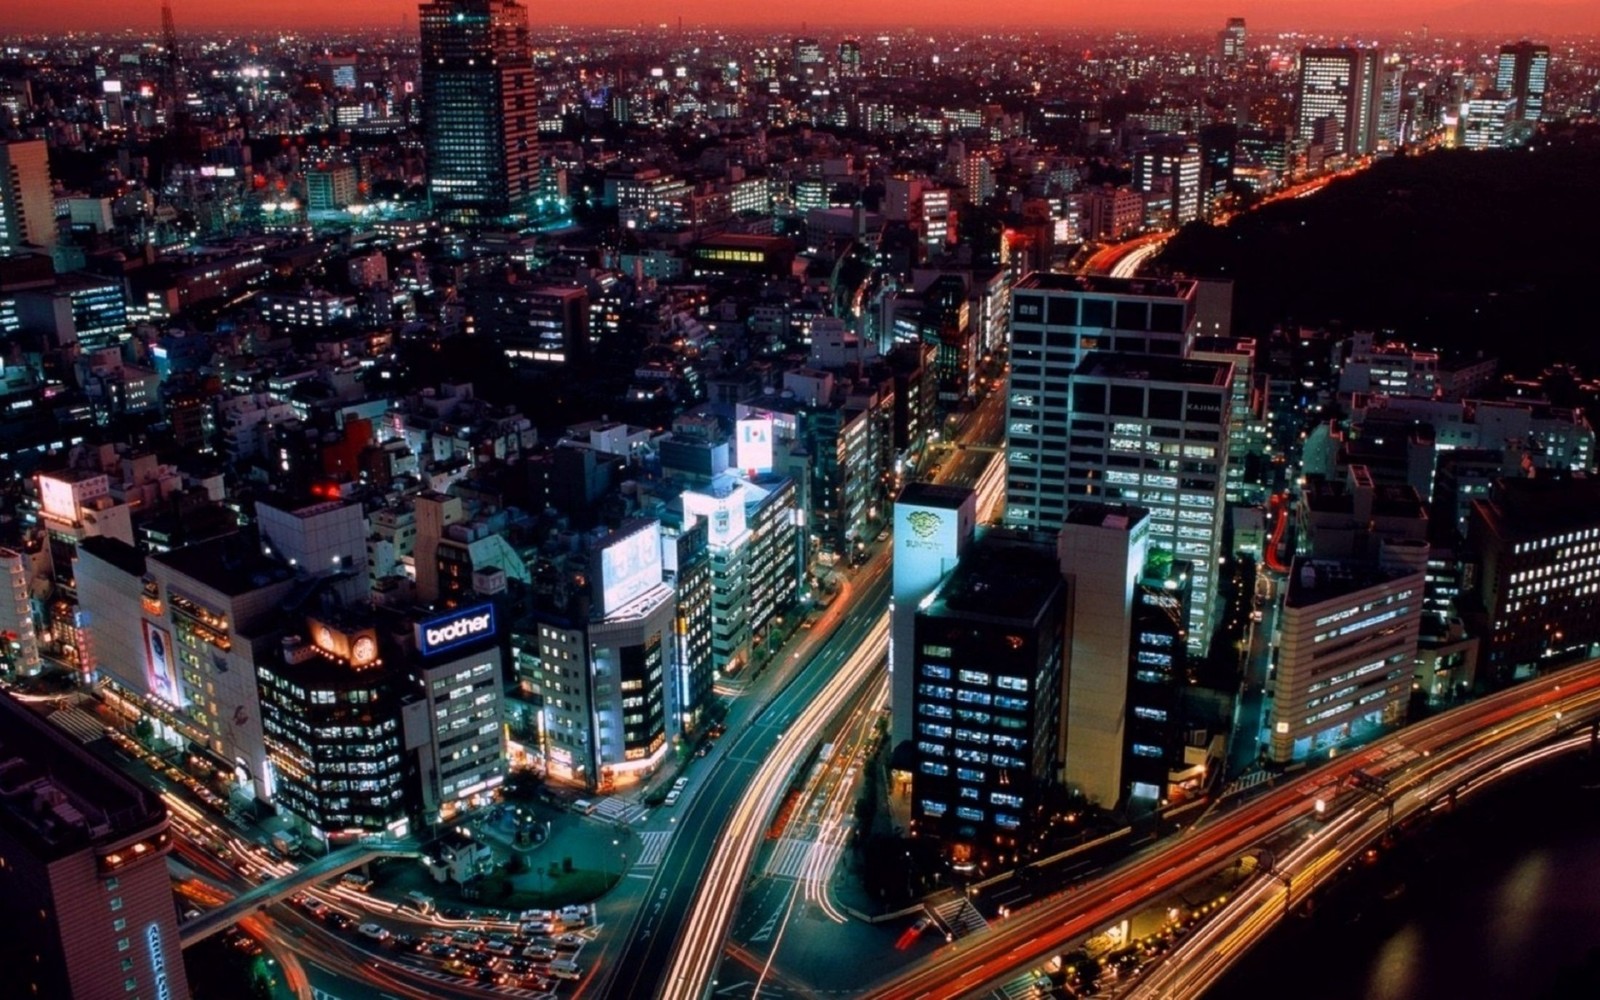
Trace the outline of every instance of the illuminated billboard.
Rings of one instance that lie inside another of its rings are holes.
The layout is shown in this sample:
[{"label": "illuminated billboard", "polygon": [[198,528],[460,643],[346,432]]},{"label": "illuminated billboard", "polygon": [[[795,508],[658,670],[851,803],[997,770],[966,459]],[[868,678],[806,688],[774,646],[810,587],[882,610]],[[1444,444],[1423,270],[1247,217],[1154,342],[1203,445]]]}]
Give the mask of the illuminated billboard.
[{"label": "illuminated billboard", "polygon": [[757,473],[771,472],[773,466],[773,422],[771,414],[755,414],[739,419],[736,424],[736,465],[741,469]]},{"label": "illuminated billboard", "polygon": [[435,618],[417,623],[414,627],[418,650],[424,656],[432,656],[475,641],[491,638],[496,634],[496,624],[493,604],[486,603],[466,608],[457,609]]},{"label": "illuminated billboard", "polygon": [[182,705],[175,669],[175,656],[170,635],[167,631],[146,620],[142,622],[145,659],[145,676],[149,693],[174,707]]},{"label": "illuminated billboard", "polygon": [[706,520],[708,527],[708,543],[715,548],[726,547],[735,543],[748,532],[745,505],[745,488],[739,487],[729,491],[724,495],[695,491],[685,491],[681,497],[685,513]]},{"label": "illuminated billboard", "polygon": [[662,581],[662,569],[659,522],[652,520],[637,522],[611,537],[599,550],[597,556],[601,613],[607,615],[632,601]]}]

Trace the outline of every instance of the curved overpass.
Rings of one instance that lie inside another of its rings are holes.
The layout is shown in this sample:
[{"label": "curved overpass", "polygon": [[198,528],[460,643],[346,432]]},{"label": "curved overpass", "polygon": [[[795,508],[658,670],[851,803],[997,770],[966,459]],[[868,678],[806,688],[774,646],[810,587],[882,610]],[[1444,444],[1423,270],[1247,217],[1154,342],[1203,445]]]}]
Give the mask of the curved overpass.
[{"label": "curved overpass", "polygon": [[[1335,803],[1355,771],[1388,782],[1397,810],[1415,807],[1416,787],[1430,778],[1498,747],[1501,756],[1519,752],[1552,737],[1558,711],[1568,724],[1600,715],[1600,659],[1561,670],[1410,726],[1377,744],[1343,755],[1255,799],[1214,814],[1206,821],[1133,855],[1121,868],[1012,916],[999,925],[963,939],[912,968],[873,985],[865,996],[899,1000],[977,995],[1009,982],[1021,970],[1069,949],[1073,943],[1218,866],[1310,820],[1317,799]],[[1376,803],[1349,806],[1347,815],[1370,823]],[[1287,859],[1292,878],[1318,860],[1319,856]],[[1347,835],[1355,819],[1338,818],[1322,830]],[[1442,794],[1455,785],[1453,779],[1436,789]],[[1388,822],[1386,806],[1375,821]]]}]

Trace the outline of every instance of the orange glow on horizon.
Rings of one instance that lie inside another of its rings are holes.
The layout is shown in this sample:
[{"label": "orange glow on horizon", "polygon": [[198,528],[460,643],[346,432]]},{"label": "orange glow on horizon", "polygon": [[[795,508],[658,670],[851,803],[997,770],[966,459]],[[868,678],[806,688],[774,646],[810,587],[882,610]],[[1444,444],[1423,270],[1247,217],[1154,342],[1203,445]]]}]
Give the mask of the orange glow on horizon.
[{"label": "orange glow on horizon", "polygon": [[[843,10],[832,0],[801,0],[774,9],[730,0],[690,0],[666,6],[652,0],[619,0],[582,9],[527,2],[534,27],[675,24],[681,16],[685,28],[764,28],[797,34],[803,30],[824,35],[851,29],[921,27],[1075,29],[1218,30],[1228,16],[1244,16],[1256,32],[1301,31],[1330,33],[1414,31],[1426,24],[1433,35],[1474,32],[1501,37],[1548,37],[1600,31],[1600,4],[1577,2],[1507,5],[1491,0],[1144,0],[1108,4],[1086,0],[1013,0],[998,9],[958,0],[927,0],[910,7],[895,0],[867,0]],[[399,29],[403,22],[415,30],[417,3],[412,0],[368,0],[355,8],[312,0],[283,0],[267,4],[242,5],[229,0],[173,0],[173,10],[179,33],[227,28],[309,31],[331,28]],[[50,4],[14,4],[0,24],[0,32],[52,32],[148,28],[152,38],[160,34],[160,0],[131,5],[119,0],[58,0]]]}]

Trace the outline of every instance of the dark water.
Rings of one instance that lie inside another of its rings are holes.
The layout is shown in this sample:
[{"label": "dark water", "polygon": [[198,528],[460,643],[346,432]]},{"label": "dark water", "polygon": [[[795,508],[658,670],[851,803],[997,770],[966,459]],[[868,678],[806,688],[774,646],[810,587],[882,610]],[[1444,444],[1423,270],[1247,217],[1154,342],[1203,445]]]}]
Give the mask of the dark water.
[{"label": "dark water", "polygon": [[1293,998],[1297,1000],[1568,1000],[1600,1000],[1600,787],[1600,768],[1595,761],[1570,757],[1481,793],[1386,853],[1378,865],[1359,871],[1315,900],[1314,912],[1282,925],[1209,992],[1208,998]]}]

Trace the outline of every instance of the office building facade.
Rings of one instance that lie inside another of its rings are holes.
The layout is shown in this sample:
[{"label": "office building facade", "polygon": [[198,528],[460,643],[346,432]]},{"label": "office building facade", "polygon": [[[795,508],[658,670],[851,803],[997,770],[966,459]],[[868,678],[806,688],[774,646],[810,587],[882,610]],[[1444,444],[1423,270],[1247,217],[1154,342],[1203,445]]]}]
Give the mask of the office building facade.
[{"label": "office building facade", "polygon": [[1337,145],[1331,152],[1360,157],[1375,151],[1378,107],[1381,100],[1380,55],[1376,50],[1340,46],[1336,48],[1309,48],[1301,50],[1297,106],[1298,137],[1306,144],[1317,142],[1320,135],[1324,146]]},{"label": "office building facade", "polygon": [[8,694],[0,694],[0,915],[7,932],[0,936],[0,965],[5,971],[7,996],[101,1000],[185,1000],[189,995],[167,858],[172,846],[168,813],[159,796],[107,766],[56,727]]},{"label": "office building facade", "polygon": [[1524,41],[1504,46],[1499,50],[1495,89],[1516,102],[1515,113],[1520,120],[1529,123],[1538,123],[1543,116],[1550,59],[1549,46]]},{"label": "office building facade", "polygon": [[915,621],[920,603],[957,565],[972,539],[976,522],[976,493],[966,488],[913,482],[904,487],[894,506],[890,656],[890,746],[897,747],[913,737]]},{"label": "office building facade", "polygon": [[54,197],[48,163],[48,149],[45,139],[0,143],[0,248],[13,248],[29,245],[44,248],[54,247],[57,241]]},{"label": "office building facade", "polygon": [[1189,280],[1150,281],[1034,273],[1019,281],[1012,294],[1012,354],[1007,390],[1007,478],[1005,526],[1051,537],[1063,525],[1067,506],[1063,489],[1072,437],[1068,383],[1085,355],[1096,350],[1180,358],[1188,355],[1195,336],[1197,283]]},{"label": "office building facade", "polygon": [[1421,567],[1386,567],[1365,562],[1301,557],[1292,562],[1280,623],[1279,663],[1268,687],[1269,756],[1274,763],[1286,763],[1330,751],[1343,742],[1404,721],[1410,696],[1423,608],[1425,573]]},{"label": "office building facade", "polygon": [[526,217],[540,192],[540,172],[537,136],[539,103],[529,44],[527,8],[513,0],[441,0],[420,6],[422,102],[430,205],[435,216],[456,221],[490,223]]},{"label": "office building facade", "polygon": [[1189,612],[1189,648],[1200,653],[1208,648],[1214,624],[1217,567],[1221,558],[1230,438],[1232,367],[1229,363],[1164,357],[1095,353],[1086,357],[1070,380],[1071,436],[1065,497],[1068,509],[1082,502],[1134,503],[1151,511],[1150,545],[1193,564],[1192,597]]},{"label": "office building facade", "polygon": [[946,857],[959,870],[1018,859],[1033,839],[1051,790],[1060,784],[1059,764],[1065,743],[1063,704],[1065,659],[1068,636],[1066,589],[1055,555],[1047,545],[995,533],[975,541],[953,573],[924,602],[915,619],[912,834],[938,840]]}]

